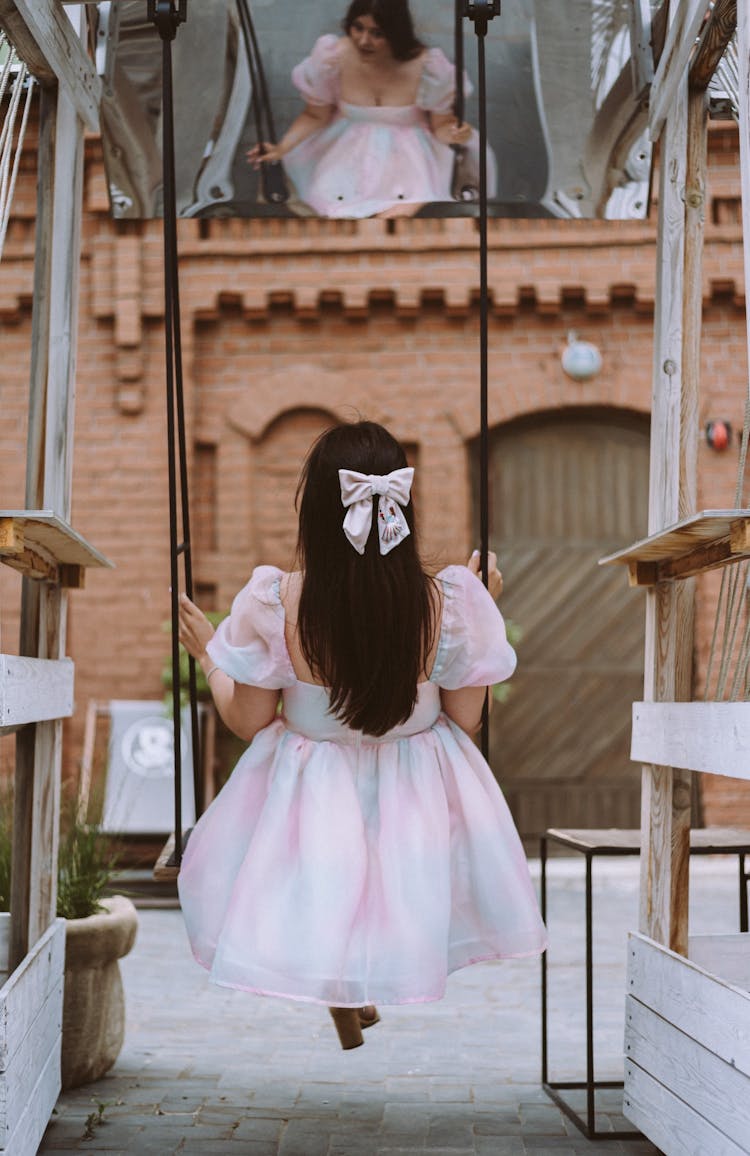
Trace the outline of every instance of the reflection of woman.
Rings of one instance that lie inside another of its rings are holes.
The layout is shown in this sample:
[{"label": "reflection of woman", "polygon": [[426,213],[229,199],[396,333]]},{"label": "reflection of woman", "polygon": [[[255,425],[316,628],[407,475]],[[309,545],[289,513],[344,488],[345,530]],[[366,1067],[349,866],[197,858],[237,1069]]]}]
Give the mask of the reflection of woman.
[{"label": "reflection of woman", "polygon": [[310,55],[293,69],[292,80],[307,104],[277,145],[256,146],[247,156],[256,167],[265,160],[282,160],[300,198],[322,217],[410,216],[425,202],[450,200],[454,155],[451,145],[476,145],[476,132],[468,124],[459,124],[453,113],[455,70],[439,48],[426,48],[416,37],[407,0],[353,0],[343,21],[344,37],[320,36]]}]

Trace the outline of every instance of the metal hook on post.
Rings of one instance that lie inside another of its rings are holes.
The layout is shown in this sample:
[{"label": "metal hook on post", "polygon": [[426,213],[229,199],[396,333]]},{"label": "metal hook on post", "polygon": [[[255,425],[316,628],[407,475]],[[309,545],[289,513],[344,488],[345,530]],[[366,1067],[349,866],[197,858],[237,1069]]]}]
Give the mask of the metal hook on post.
[{"label": "metal hook on post", "polygon": [[147,0],[147,16],[149,21],[154,23],[162,40],[174,40],[179,25],[187,20],[187,0]]},{"label": "metal hook on post", "polygon": [[476,36],[486,36],[489,20],[501,14],[501,0],[464,0],[464,16],[474,23]]}]

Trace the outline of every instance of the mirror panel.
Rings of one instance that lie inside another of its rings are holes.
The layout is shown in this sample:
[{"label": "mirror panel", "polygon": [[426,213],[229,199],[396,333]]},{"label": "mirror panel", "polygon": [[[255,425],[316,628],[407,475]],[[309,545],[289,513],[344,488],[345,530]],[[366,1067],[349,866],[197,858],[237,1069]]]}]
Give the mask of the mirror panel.
[{"label": "mirror panel", "polygon": [[[356,0],[353,17],[345,0],[324,0],[292,6],[282,0],[188,0],[188,18],[173,43],[177,203],[180,216],[307,216],[332,217],[477,215],[478,155],[477,45],[472,22],[463,20],[465,95],[464,129],[455,122],[455,8],[447,0]],[[639,218],[647,208],[651,153],[631,49],[636,22],[647,23],[658,5],[645,0],[503,0],[501,16],[491,21],[486,39],[489,211],[495,217]],[[103,142],[113,215],[124,219],[161,216],[161,40],[146,16],[145,0],[118,0],[97,5],[97,58],[105,79],[102,115]],[[287,142],[289,132],[300,141],[275,166],[247,159],[259,140]],[[399,59],[410,46],[402,10],[410,12],[419,44],[411,58]],[[394,25],[382,29],[370,12],[392,10]]]}]

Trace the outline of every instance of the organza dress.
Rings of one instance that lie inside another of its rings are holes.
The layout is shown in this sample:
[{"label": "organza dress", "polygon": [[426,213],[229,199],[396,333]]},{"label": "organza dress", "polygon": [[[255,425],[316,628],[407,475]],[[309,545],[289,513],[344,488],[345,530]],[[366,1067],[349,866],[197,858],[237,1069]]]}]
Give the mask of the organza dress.
[{"label": "organza dress", "polygon": [[[360,106],[343,101],[340,96],[339,41],[334,34],[319,37],[310,55],[293,69],[292,80],[306,103],[337,108],[332,121],[287,153],[283,163],[300,199],[322,217],[370,217],[398,205],[452,201],[453,149],[436,138],[430,129],[429,113],[451,114],[455,81],[455,70],[439,48],[425,49],[423,67],[415,104],[406,106]],[[494,161],[490,155],[489,196],[495,195]],[[467,147],[478,154],[478,137],[475,131]]]},{"label": "organza dress", "polygon": [[437,576],[445,596],[439,644],[430,680],[420,684],[417,704],[410,720],[377,739],[349,729],[329,714],[326,689],[296,679],[286,647],[278,568],[258,567],[207,648],[213,662],[240,683],[282,690],[283,714],[255,736],[222,790],[198,822],[186,847],[179,879],[179,894],[193,954],[217,985],[341,1007],[430,1001],[443,997],[448,973],[477,961],[534,955],[545,949],[546,936],[519,837],[496,780],[472,740],[441,712],[440,689],[487,685],[509,677],[516,665],[500,613],[480,581],[464,566],[450,566]]}]

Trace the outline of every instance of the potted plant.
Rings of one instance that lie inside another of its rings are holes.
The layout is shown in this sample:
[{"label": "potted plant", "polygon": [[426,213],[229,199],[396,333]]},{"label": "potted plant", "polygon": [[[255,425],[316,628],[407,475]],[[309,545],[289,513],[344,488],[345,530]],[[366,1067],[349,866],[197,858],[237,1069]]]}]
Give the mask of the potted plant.
[{"label": "potted plant", "polygon": [[[121,894],[106,898],[104,894],[111,883],[116,869],[115,857],[109,842],[96,825],[85,822],[71,800],[64,808],[59,850],[57,915],[66,919],[66,945],[63,1008],[62,1047],[62,1089],[66,1090],[99,1079],[115,1062],[123,1043],[125,1018],[124,995],[118,960],[132,950],[137,930],[137,915],[133,903]],[[6,791],[0,811],[0,910],[9,908],[12,808]]]}]

